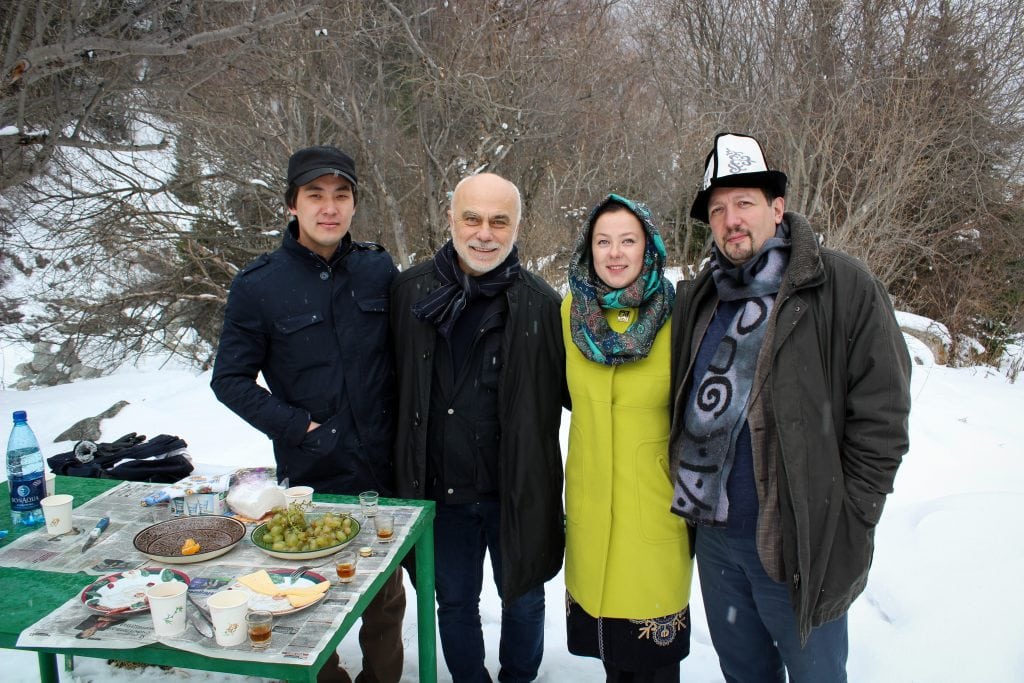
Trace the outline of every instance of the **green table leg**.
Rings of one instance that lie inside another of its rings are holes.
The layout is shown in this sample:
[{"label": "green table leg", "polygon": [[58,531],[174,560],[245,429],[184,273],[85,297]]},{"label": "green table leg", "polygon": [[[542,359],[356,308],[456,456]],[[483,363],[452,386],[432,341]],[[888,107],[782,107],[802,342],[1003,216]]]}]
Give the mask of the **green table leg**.
[{"label": "green table leg", "polygon": [[37,654],[38,658],[40,678],[41,683],[59,683],[59,676],[56,655],[52,653],[38,652]]},{"label": "green table leg", "polygon": [[437,672],[435,618],[434,550],[433,528],[430,524],[415,544],[416,560],[416,584],[418,627],[419,672],[421,683],[436,683]]}]

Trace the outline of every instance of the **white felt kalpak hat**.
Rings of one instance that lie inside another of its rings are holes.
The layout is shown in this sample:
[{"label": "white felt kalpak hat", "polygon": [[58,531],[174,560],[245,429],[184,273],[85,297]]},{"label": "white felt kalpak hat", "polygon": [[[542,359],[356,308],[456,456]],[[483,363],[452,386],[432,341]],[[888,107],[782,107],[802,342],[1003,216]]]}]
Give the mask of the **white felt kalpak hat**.
[{"label": "white felt kalpak hat", "polygon": [[756,139],[747,135],[731,133],[721,133],[716,136],[713,149],[707,156],[702,186],[695,199],[690,214],[692,218],[708,223],[708,201],[714,188],[719,187],[750,187],[767,189],[776,196],[784,197],[787,183],[787,176],[780,171],[768,169],[762,147]]}]

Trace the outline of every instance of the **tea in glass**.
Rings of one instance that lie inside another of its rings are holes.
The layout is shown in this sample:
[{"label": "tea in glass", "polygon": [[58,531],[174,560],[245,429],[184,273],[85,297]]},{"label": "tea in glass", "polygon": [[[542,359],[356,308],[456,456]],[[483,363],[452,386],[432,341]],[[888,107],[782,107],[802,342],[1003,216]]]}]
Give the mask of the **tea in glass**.
[{"label": "tea in glass", "polygon": [[249,640],[251,645],[254,649],[265,649],[271,644],[272,632],[272,613],[268,611],[258,610],[249,612],[245,618],[247,627]]},{"label": "tea in glass", "polygon": [[352,582],[355,576],[356,570],[357,557],[355,553],[346,551],[340,554],[336,566],[336,573],[341,583],[348,583]]},{"label": "tea in glass", "polygon": [[377,537],[380,542],[390,542],[394,534],[394,517],[392,513],[378,511],[374,519]]}]

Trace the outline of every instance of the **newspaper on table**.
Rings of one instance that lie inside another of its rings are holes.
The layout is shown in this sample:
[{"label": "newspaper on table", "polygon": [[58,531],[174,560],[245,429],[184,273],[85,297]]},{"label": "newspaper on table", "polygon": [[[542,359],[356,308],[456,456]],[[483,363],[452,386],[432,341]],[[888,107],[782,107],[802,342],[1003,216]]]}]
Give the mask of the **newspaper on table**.
[{"label": "newspaper on table", "polygon": [[[66,573],[84,572],[98,577],[129,569],[161,565],[137,551],[133,542],[138,533],[153,524],[175,518],[171,509],[166,504],[143,508],[139,503],[145,497],[161,490],[164,485],[135,482],[124,482],[73,509],[73,525],[80,533],[51,537],[43,527],[27,534],[0,549],[0,566]],[[272,558],[252,543],[249,534],[255,525],[249,525],[246,536],[225,555],[202,562],[185,565],[193,567],[218,564],[263,567],[297,566],[301,563]],[[363,524],[360,536],[349,544],[349,548],[357,548],[373,539],[372,524],[365,524],[359,504],[334,504],[316,502],[314,512],[332,512],[351,515]],[[388,508],[395,513],[395,533],[403,538],[409,526],[419,515],[417,507],[396,506]],[[85,554],[81,551],[89,532],[100,518],[109,513],[110,525]]]},{"label": "newspaper on table", "polygon": [[[194,653],[223,659],[246,660],[291,664],[312,661],[325,648],[338,627],[382,568],[387,566],[386,555],[375,555],[360,561],[354,582],[342,584],[330,578],[334,571],[333,563],[320,570],[310,570],[333,582],[324,599],[289,614],[274,614],[270,647],[255,651],[247,640],[238,646],[226,647],[217,645],[214,639],[203,636],[189,623],[181,635],[170,637],[155,636],[150,612],[128,616],[95,613],[85,607],[78,595],[23,631],[17,642],[18,647],[131,649],[159,642],[169,646]],[[242,567],[231,565],[211,565],[195,570],[187,566],[176,566],[177,571],[187,570],[190,581],[189,592],[202,606],[213,593],[226,589],[240,576],[257,571],[260,567]],[[196,610],[195,605],[186,602],[186,611]]]},{"label": "newspaper on table", "polygon": [[[157,642],[198,654],[221,658],[295,664],[315,659],[366,589],[390,564],[422,510],[414,506],[388,506],[395,515],[395,531],[392,543],[381,543],[376,537],[372,524],[363,524],[359,534],[346,548],[372,547],[372,556],[360,558],[355,579],[350,583],[338,583],[334,571],[335,555],[304,561],[332,584],[323,600],[288,614],[275,615],[270,648],[260,651],[252,649],[247,641],[237,647],[219,647],[213,639],[204,637],[190,624],[180,636],[156,638],[149,611],[128,617],[92,612],[77,595],[21,633],[18,647],[91,648],[132,649]],[[57,568],[59,564],[80,554],[84,537],[69,546],[52,551],[46,548],[48,540],[36,538],[16,549],[14,544],[0,552],[0,565],[17,566],[6,554],[14,549],[16,558],[31,568],[52,571],[83,571],[104,575],[144,566],[165,566],[188,575],[190,583],[189,593],[202,604],[215,592],[226,589],[239,577],[261,569],[294,569],[302,563],[271,557],[252,544],[248,536],[227,554],[201,563],[162,565],[140,555],[131,542],[136,533],[155,521],[124,521],[149,514],[138,503],[153,485],[125,482],[77,509],[75,519],[98,519],[104,512],[111,512],[111,526],[77,564],[89,567]],[[316,510],[352,514],[359,520],[359,505],[316,503]],[[37,535],[33,533],[19,539],[17,543]],[[187,604],[186,610],[196,610],[195,605]],[[93,554],[102,544],[108,547]]]},{"label": "newspaper on table", "polygon": [[[0,549],[0,566],[67,573],[82,572],[95,575],[103,575],[118,571],[140,567],[153,562],[134,548],[133,539],[138,532],[152,524],[172,518],[170,506],[141,507],[140,501],[146,496],[160,490],[163,486],[139,482],[125,482],[100,494],[73,510],[73,532],[60,536],[50,536],[44,528],[26,534]],[[107,512],[110,517],[110,525],[84,554],[82,549],[89,532]]]}]

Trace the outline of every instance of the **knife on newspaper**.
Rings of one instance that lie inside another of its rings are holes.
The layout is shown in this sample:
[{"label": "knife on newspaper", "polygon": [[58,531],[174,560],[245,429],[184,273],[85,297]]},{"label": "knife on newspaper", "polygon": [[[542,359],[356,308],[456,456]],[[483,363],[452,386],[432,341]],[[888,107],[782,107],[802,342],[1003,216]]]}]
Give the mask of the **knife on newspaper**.
[{"label": "knife on newspaper", "polygon": [[[214,635],[212,624],[212,620],[201,605],[193,598],[190,592],[186,591],[186,597],[196,609],[194,610],[186,610],[186,616],[190,622],[200,634],[208,638],[213,637]],[[197,610],[202,618],[196,615]]]},{"label": "knife on newspaper", "polygon": [[94,544],[99,537],[109,525],[110,521],[110,513],[108,512],[101,518],[90,532],[81,550],[82,554],[83,553]]}]

